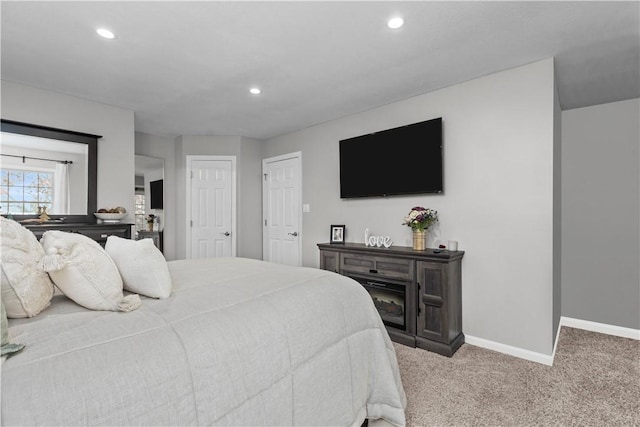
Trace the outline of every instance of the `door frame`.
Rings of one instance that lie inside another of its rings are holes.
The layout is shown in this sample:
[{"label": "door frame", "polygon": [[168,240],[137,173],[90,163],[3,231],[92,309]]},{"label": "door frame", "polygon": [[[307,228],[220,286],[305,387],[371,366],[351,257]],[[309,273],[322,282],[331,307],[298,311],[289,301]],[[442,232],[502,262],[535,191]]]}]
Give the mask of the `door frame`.
[{"label": "door frame", "polygon": [[231,203],[231,216],[232,220],[231,233],[231,256],[236,257],[237,237],[237,213],[236,209],[237,191],[237,171],[236,167],[237,161],[236,156],[226,155],[186,155],[186,219],[185,224],[186,250],[185,255],[187,260],[191,258],[191,226],[192,216],[191,193],[191,179],[193,171],[192,161],[231,161],[232,186]]},{"label": "door frame", "polygon": [[263,197],[262,206],[263,216],[262,214],[263,237],[263,260],[265,260],[268,252],[267,227],[265,224],[267,217],[267,193],[266,168],[268,163],[291,159],[297,159],[299,175],[298,201],[300,205],[298,211],[298,222],[299,226],[298,237],[299,266],[303,265],[302,242],[303,235],[302,196],[303,175],[302,168],[302,152],[300,151],[294,152],[268,158],[262,160],[262,174],[263,178],[262,183],[262,191]]}]

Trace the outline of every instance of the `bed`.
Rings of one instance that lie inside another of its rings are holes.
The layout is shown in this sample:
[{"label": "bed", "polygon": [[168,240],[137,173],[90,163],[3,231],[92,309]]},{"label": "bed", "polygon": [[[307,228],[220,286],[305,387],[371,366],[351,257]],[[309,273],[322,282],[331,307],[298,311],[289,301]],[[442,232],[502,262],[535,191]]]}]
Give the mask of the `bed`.
[{"label": "bed", "polygon": [[255,260],[236,258],[169,261],[173,290],[169,299],[144,298],[138,310],[123,312],[86,310],[63,295],[55,295],[50,306],[34,318],[8,319],[12,339],[27,344],[23,351],[8,358],[2,365],[2,425],[262,425],[304,425],[359,426],[368,418],[403,427],[406,401],[399,374],[394,348],[367,292],[353,280],[328,271],[309,268],[288,267]]}]

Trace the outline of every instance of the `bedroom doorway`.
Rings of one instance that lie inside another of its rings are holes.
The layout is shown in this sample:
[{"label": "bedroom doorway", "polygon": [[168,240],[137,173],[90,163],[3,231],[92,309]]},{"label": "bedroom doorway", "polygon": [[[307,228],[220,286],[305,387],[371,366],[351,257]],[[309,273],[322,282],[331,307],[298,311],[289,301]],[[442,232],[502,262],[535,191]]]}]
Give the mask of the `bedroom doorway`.
[{"label": "bedroom doorway", "polygon": [[188,155],[187,160],[187,258],[232,257],[236,255],[236,156],[200,156]]},{"label": "bedroom doorway", "polygon": [[296,152],[285,155],[266,159],[263,160],[263,260],[271,262],[295,266],[301,266],[302,238],[301,195],[302,191],[301,152]]}]

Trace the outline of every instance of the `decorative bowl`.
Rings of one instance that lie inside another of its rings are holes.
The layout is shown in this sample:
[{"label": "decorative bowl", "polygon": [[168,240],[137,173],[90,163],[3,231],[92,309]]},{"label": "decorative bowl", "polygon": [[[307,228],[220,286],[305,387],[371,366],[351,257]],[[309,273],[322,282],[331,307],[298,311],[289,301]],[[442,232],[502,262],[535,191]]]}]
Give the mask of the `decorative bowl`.
[{"label": "decorative bowl", "polygon": [[122,219],[128,214],[124,213],[94,213],[95,216],[99,219],[105,222],[118,222]]}]

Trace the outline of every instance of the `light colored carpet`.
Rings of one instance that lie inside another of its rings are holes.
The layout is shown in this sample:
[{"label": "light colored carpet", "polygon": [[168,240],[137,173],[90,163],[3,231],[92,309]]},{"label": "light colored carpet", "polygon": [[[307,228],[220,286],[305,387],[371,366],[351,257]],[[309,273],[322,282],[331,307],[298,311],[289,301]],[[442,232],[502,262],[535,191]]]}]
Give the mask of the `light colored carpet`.
[{"label": "light colored carpet", "polygon": [[451,359],[424,350],[395,345],[408,404],[406,412],[408,426],[640,426],[640,341],[569,328],[562,327],[553,367],[547,366],[469,345],[465,343]]}]

